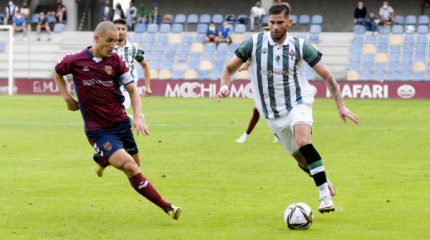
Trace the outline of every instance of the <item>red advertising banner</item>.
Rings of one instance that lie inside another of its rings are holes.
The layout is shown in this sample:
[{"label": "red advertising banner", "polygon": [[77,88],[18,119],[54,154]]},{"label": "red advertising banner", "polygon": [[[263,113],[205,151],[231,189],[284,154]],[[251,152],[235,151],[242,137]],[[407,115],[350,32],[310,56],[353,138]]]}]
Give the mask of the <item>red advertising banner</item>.
[{"label": "red advertising banner", "polygon": [[[339,84],[341,94],[343,98],[367,98],[390,99],[430,99],[430,82],[375,82],[353,81],[340,81]],[[219,81],[213,81],[209,80],[205,81],[167,80],[153,80],[151,83],[151,88],[154,96],[195,98],[204,97],[215,97],[219,87]],[[17,79],[15,88],[14,90],[15,94],[59,94],[58,88],[53,80]],[[252,93],[250,81],[233,81],[230,90],[230,97],[245,97],[252,98]],[[331,96],[324,82],[320,81],[313,81],[309,83],[314,87],[315,98],[326,98]],[[0,94],[8,94],[8,89],[7,80],[0,80]],[[139,81],[138,89],[142,96],[144,92],[144,81]],[[73,82],[69,80],[68,85],[69,89],[74,89]]]}]

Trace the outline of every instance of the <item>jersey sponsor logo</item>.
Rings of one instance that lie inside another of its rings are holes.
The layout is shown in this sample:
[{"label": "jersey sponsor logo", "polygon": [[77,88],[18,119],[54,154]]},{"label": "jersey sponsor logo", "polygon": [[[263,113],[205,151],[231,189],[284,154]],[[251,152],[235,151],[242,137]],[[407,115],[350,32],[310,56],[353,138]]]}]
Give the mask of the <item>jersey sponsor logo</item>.
[{"label": "jersey sponsor logo", "polygon": [[289,76],[287,75],[292,74],[295,72],[292,70],[265,70],[261,69],[260,72],[261,75],[268,75],[266,76],[271,77],[275,75],[282,75]]},{"label": "jersey sponsor logo", "polygon": [[112,75],[112,66],[110,65],[105,65],[105,71],[108,75]]},{"label": "jersey sponsor logo", "polygon": [[107,151],[111,151],[112,149],[112,145],[108,140],[107,142],[103,144],[103,146]]},{"label": "jersey sponsor logo", "polygon": [[397,89],[397,93],[399,97],[404,98],[411,98],[415,95],[415,91],[416,92],[414,87],[410,85],[402,85]]},{"label": "jersey sponsor logo", "polygon": [[90,80],[82,80],[82,82],[83,86],[87,86],[100,85],[108,87],[113,85],[113,81],[111,80],[106,81],[93,79],[88,79]]},{"label": "jersey sponsor logo", "polygon": [[147,180],[140,182],[138,188],[139,189],[145,188],[148,184],[149,183],[148,180]]}]

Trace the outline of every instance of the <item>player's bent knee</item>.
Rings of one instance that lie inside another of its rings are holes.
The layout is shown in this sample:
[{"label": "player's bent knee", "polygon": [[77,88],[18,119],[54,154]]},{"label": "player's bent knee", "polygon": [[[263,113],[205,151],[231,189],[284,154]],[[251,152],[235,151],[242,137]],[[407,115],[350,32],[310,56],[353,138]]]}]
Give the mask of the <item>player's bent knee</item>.
[{"label": "player's bent knee", "polygon": [[304,138],[300,138],[296,139],[296,141],[298,148],[300,148],[307,145],[311,143],[311,139],[307,137],[302,137]]}]

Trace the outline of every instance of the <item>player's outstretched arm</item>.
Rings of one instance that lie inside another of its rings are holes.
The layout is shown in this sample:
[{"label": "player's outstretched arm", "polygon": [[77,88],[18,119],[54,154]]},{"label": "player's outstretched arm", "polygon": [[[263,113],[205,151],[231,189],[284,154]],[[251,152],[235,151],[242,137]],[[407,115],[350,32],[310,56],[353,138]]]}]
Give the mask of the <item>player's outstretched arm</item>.
[{"label": "player's outstretched arm", "polygon": [[69,110],[71,111],[75,111],[79,110],[79,106],[78,103],[69,92],[67,89],[67,87],[66,78],[63,76],[57,73],[55,69],[53,71],[53,77],[56,84],[57,85],[61,95],[62,95],[64,99],[67,104]]},{"label": "player's outstretched arm", "polygon": [[357,116],[349,110],[346,107],[342,99],[338,86],[337,82],[328,69],[325,63],[321,60],[318,63],[312,67],[319,74],[326,84],[328,88],[336,103],[338,110],[340,116],[345,123],[346,123],[346,118],[348,118],[355,122],[357,124],[359,124],[359,120]]},{"label": "player's outstretched arm", "polygon": [[236,56],[233,56],[233,57],[229,63],[224,67],[223,72],[221,78],[220,89],[217,95],[217,102],[219,102],[221,97],[222,98],[227,97],[229,94],[229,87],[231,82],[231,78],[232,76],[238,69],[243,63],[241,59]]},{"label": "player's outstretched arm", "polygon": [[138,136],[140,131],[143,135],[148,135],[150,134],[142,120],[142,113],[141,108],[142,108],[140,96],[137,89],[136,85],[134,83],[130,83],[124,86],[129,93],[131,101],[131,104],[133,108],[134,117],[133,118],[131,129],[136,129],[137,133]]},{"label": "player's outstretched arm", "polygon": [[150,87],[150,71],[149,64],[145,61],[147,60],[141,60],[143,61],[139,62],[142,67],[144,71],[145,85],[145,96],[149,96],[152,95],[152,91]]}]

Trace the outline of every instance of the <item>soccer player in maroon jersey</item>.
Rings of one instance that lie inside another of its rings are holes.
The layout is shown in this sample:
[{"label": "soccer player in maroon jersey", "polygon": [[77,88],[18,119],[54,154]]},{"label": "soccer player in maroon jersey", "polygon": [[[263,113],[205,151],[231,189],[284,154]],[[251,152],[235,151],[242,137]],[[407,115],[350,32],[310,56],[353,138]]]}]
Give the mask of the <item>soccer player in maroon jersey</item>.
[{"label": "soccer player in maroon jersey", "polygon": [[[78,53],[66,55],[56,66],[53,75],[60,92],[67,104],[69,110],[74,111],[80,109],[85,123],[85,132],[90,143],[100,155],[99,163],[101,167],[112,166],[124,172],[133,187],[136,191],[161,208],[177,221],[183,210],[171,204],[163,199],[152,184],[142,175],[139,165],[140,161],[137,147],[131,130],[136,129],[137,134],[150,135],[141,118],[141,101],[138,91],[130,74],[126,62],[113,50],[119,37],[118,30],[112,22],[104,21],[97,25],[94,35],[95,44]],[[130,95],[134,116],[134,120],[130,124],[122,102],[123,96],[119,89],[121,85],[125,86]],[[67,89],[64,75],[72,74],[78,101],[74,99]]]}]

